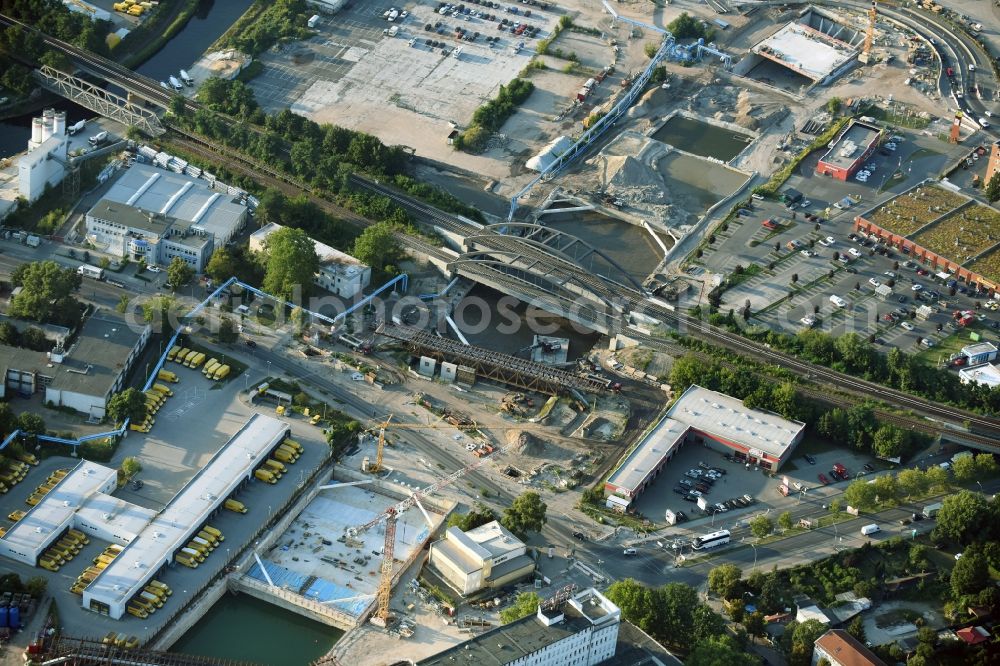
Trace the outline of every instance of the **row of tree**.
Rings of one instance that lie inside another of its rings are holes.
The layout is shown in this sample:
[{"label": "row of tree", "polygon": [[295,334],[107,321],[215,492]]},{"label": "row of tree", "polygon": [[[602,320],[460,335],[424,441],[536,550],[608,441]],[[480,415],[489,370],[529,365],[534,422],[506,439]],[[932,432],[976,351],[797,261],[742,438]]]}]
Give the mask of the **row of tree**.
[{"label": "row of tree", "polygon": [[[408,224],[409,219],[405,212],[389,199],[358,188],[349,181],[352,174],[359,172],[390,182],[403,191],[446,210],[482,221],[482,213],[440,189],[416,181],[406,175],[409,156],[403,146],[387,146],[372,135],[328,124],[320,124],[285,109],[275,114],[265,116],[259,108],[249,87],[241,82],[215,79],[205,82],[201,99],[209,108],[201,108],[192,115],[186,113],[182,99],[171,105],[172,113],[182,125],[281,171],[300,179],[316,189],[317,193],[363,216],[374,220]],[[227,113],[246,122],[235,123],[218,113]],[[263,123],[263,129],[252,127]]]},{"label": "row of tree", "polygon": [[534,90],[534,84],[526,79],[516,78],[506,85],[501,85],[496,97],[488,101],[478,108],[474,113],[469,127],[458,136],[454,144],[456,149],[472,152],[481,152],[486,149],[489,138],[494,132],[498,131],[510,116],[516,111],[517,107],[527,99]]},{"label": "row of tree", "polygon": [[945,368],[936,368],[894,347],[884,354],[874,346],[872,339],[851,333],[836,336],[816,329],[808,329],[792,334],[771,330],[763,326],[742,327],[731,311],[728,315],[714,314],[710,316],[710,322],[751,339],[807,361],[935,401],[985,413],[1000,412],[1000,387],[992,388],[976,383],[963,384],[955,373]]},{"label": "row of tree", "polygon": [[478,502],[466,513],[462,514],[456,513],[449,517],[448,527],[456,527],[465,532],[498,519],[500,524],[522,539],[527,538],[528,534],[540,532],[547,519],[546,515],[547,505],[536,492],[528,491],[518,496],[504,511],[502,516],[498,516],[490,507]]},{"label": "row of tree", "polygon": [[849,444],[859,450],[868,451],[882,457],[906,456],[915,446],[925,443],[924,435],[879,422],[868,404],[860,404],[848,409],[830,408],[798,391],[791,376],[782,370],[766,369],[740,357],[729,357],[726,365],[713,359],[706,359],[690,354],[675,360],[669,378],[670,384],[679,392],[694,384],[740,398],[748,408],[759,408],[775,412],[789,419],[805,422],[817,433],[832,440]]}]

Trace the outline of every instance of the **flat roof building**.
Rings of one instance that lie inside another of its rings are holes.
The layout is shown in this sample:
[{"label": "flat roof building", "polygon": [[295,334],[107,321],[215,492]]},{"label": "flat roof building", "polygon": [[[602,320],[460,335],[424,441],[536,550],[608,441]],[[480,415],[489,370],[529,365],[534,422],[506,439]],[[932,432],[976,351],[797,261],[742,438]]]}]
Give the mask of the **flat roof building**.
[{"label": "flat roof building", "polygon": [[969,366],[987,363],[996,360],[998,353],[997,347],[993,343],[986,341],[968,345],[962,348],[961,353],[967,357]]},{"label": "flat roof building", "polygon": [[826,84],[848,69],[853,63],[859,51],[856,47],[833,37],[802,22],[796,21],[783,26],[770,36],[750,48],[751,53],[761,59],[770,60],[817,84]]},{"label": "flat roof building", "polygon": [[99,308],[84,322],[74,343],[65,351],[54,350],[47,353],[0,345],[0,369],[5,377],[0,387],[0,397],[5,397],[8,393],[26,395],[44,391],[44,400],[61,407],[68,407],[95,419],[104,419],[107,402],[115,392],[120,391],[133,364],[144,349],[152,329],[147,323],[137,331],[117,312]]},{"label": "flat roof building", "polygon": [[210,258],[213,250],[228,243],[244,225],[248,215],[248,209],[226,190],[216,192],[209,181],[141,164],[135,164],[126,170],[100,201],[86,215],[87,237],[100,249],[116,256],[138,260],[143,259],[149,264],[168,264],[178,256],[200,273]]},{"label": "flat roof building", "polygon": [[270,451],[290,433],[287,424],[269,416],[254,414],[244,425],[118,555],[83,592],[84,608],[119,619],[126,611],[126,605],[161,568],[171,563],[174,555],[201,527],[206,520],[243,481],[251,478],[254,470],[262,464]]},{"label": "flat roof building", "polygon": [[749,409],[737,398],[703,388],[693,384],[677,400],[668,412],[667,416],[690,426],[696,443],[721,444],[727,452],[732,451],[740,458],[775,472],[788,459],[792,451],[805,434],[805,423],[786,419],[774,413],[758,409]]},{"label": "flat roof building", "polygon": [[820,175],[827,175],[845,181],[853,175],[877,149],[883,131],[877,126],[856,120],[851,120],[848,125],[832,143],[827,151],[821,158],[817,164],[816,173]]},{"label": "flat roof building", "polygon": [[419,666],[504,666],[508,665],[553,666],[595,666],[615,657],[621,618],[621,609],[592,587],[567,598],[559,597],[545,601],[534,614],[479,635],[433,656],[417,662]]},{"label": "flat roof building", "polygon": [[682,446],[689,442],[719,447],[741,459],[775,471],[786,461],[804,433],[806,424],[789,420],[767,411],[744,408],[742,401],[727,395],[692,385],[622,460],[605,482],[605,490],[609,495],[625,498],[631,502],[653,482],[664,466]]},{"label": "flat roof building", "polygon": [[526,545],[495,520],[467,532],[462,531],[456,527],[449,527],[444,538],[431,544],[428,563],[457,591],[464,596],[485,589],[500,587],[531,574],[534,570],[534,561],[526,553]]},{"label": "flat roof building", "polygon": [[670,418],[663,418],[645,436],[622,461],[608,478],[604,486],[608,494],[629,498],[635,498],[656,478],[663,467],[673,456],[685,441],[689,429],[687,425]]},{"label": "flat roof building", "polygon": [[985,386],[989,388],[994,388],[1000,385],[1000,370],[994,365],[986,363],[985,364],[963,368],[959,370],[959,378],[961,383],[966,384],[974,383]]},{"label": "flat roof building", "polygon": [[82,461],[64,477],[33,507],[0,538],[0,555],[34,566],[42,552],[63,535],[65,531],[74,526],[75,513],[93,494],[110,492],[116,488],[117,478],[116,470],[88,461]]},{"label": "flat roof building", "polygon": [[[319,271],[314,277],[314,284],[343,298],[352,298],[371,283],[371,268],[349,255],[332,247],[318,241],[312,240],[320,265]],[[249,246],[252,251],[260,253],[265,250],[267,237],[284,228],[281,224],[269,223],[252,234],[249,241]]]}]

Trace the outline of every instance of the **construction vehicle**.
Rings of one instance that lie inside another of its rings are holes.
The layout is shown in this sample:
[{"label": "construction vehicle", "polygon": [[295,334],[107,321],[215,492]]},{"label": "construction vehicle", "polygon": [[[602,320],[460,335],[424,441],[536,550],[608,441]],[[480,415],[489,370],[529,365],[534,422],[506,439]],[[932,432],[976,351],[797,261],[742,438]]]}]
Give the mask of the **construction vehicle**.
[{"label": "construction vehicle", "polygon": [[871,51],[873,43],[877,14],[876,0],[872,0],[871,6],[868,12],[868,19],[863,47],[858,57],[859,62],[866,64],[870,61]]}]

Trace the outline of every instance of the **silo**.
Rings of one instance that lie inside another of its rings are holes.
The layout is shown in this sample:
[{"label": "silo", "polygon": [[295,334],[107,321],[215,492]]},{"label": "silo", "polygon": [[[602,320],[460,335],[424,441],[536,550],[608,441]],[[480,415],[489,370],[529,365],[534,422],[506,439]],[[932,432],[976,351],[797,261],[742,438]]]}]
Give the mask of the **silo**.
[{"label": "silo", "polygon": [[66,115],[65,111],[59,111],[55,113],[54,118],[53,135],[61,137],[66,134]]},{"label": "silo", "polygon": [[32,121],[31,142],[37,146],[41,144],[42,140],[42,118],[35,117]]}]

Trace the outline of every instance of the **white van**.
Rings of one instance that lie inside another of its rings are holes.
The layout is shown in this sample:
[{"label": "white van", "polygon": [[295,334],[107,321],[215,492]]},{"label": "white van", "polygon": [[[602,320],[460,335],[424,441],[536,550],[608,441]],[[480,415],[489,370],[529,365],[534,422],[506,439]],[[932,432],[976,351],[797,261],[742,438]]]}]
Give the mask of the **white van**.
[{"label": "white van", "polygon": [[869,536],[876,533],[880,531],[880,527],[876,524],[872,524],[866,525],[861,528],[861,534],[864,536]]},{"label": "white van", "polygon": [[844,299],[836,295],[831,295],[829,299],[831,303],[832,303],[839,308],[845,308],[847,304]]}]

